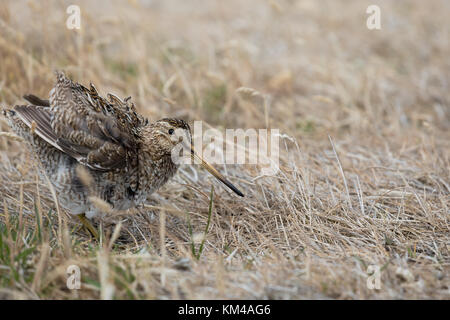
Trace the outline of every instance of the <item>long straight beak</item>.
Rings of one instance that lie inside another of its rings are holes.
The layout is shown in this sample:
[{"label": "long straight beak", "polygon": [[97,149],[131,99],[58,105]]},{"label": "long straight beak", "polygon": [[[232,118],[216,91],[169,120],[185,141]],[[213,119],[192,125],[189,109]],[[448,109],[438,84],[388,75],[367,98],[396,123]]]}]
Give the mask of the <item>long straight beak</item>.
[{"label": "long straight beak", "polygon": [[244,194],[240,191],[230,182],[220,173],[210,164],[203,159],[197,154],[192,146],[191,147],[191,154],[192,158],[198,160],[201,166],[204,168],[233,191],[238,195],[244,198]]}]

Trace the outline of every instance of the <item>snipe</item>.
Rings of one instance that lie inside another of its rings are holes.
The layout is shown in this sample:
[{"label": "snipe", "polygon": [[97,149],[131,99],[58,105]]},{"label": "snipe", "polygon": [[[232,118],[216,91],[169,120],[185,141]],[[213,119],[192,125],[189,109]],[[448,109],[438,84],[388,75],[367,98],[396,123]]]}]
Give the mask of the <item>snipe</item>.
[{"label": "snipe", "polygon": [[[151,123],[137,112],[129,99],[122,100],[114,95],[109,94],[107,99],[102,98],[92,84],[89,89],[73,81],[60,72],[56,72],[57,81],[55,86],[50,92],[48,101],[32,95],[23,96],[30,104],[17,106],[3,112],[13,130],[31,145],[31,150],[38,158],[46,174],[55,188],[60,204],[72,214],[78,216],[84,225],[97,237],[96,231],[85,217],[91,218],[99,213],[99,209],[88,199],[93,195],[110,204],[114,209],[123,210],[136,206],[144,202],[148,195],[160,188],[176,173],[179,165],[172,160],[172,150],[183,140],[182,136],[187,137],[191,156],[197,159],[201,165],[238,195],[243,196],[241,192],[209,164],[197,156],[192,146],[190,127],[184,120],[167,118]],[[88,186],[80,179],[78,166],[82,165],[92,177]]]}]

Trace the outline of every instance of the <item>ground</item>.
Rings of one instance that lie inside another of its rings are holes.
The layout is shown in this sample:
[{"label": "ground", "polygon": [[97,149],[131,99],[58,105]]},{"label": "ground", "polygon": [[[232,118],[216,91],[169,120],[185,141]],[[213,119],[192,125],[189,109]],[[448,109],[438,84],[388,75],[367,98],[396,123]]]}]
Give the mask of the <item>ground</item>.
[{"label": "ground", "polygon": [[[62,70],[81,83],[93,82],[101,93],[113,92],[122,97],[131,96],[139,111],[152,121],[168,116],[201,121],[215,128],[268,128],[280,130],[280,171],[274,176],[261,175],[261,167],[254,164],[218,166],[246,194],[243,199],[228,191],[198,166],[184,166],[171,182],[149,197],[147,204],[124,214],[111,213],[95,223],[106,233],[98,244],[57,203],[47,180],[38,178],[38,168],[24,143],[13,139],[4,117],[0,122],[0,169],[0,298],[63,299],[170,299],[174,298],[321,299],[450,299],[450,257],[449,207],[450,183],[450,24],[448,20],[450,5],[447,1],[317,1],[311,0],[235,1],[135,1],[42,1],[8,1],[0,3],[0,107],[23,103],[22,94],[31,93],[46,97],[54,82],[53,70]],[[374,4],[381,8],[381,30],[368,30],[366,7]],[[81,10],[81,28],[75,31],[66,27],[68,5],[77,4]],[[71,291],[70,287],[79,270],[82,288]]]}]

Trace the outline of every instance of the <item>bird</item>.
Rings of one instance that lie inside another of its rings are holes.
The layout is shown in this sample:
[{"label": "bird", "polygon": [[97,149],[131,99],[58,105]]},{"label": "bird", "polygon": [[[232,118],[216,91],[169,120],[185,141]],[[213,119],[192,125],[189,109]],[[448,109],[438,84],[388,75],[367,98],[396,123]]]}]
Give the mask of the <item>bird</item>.
[{"label": "bird", "polygon": [[29,145],[32,153],[38,160],[39,165],[52,184],[57,195],[59,204],[78,219],[94,237],[98,238],[98,233],[89,220],[102,213],[100,208],[92,199],[100,199],[116,210],[126,210],[143,204],[149,195],[156,191],[175,175],[180,164],[173,159],[173,150],[182,144],[193,159],[239,196],[244,197],[243,193],[238,189],[194,150],[191,131],[188,123],[182,119],[166,118],[151,122],[136,111],[130,97],[122,99],[111,93],[107,94],[107,99],[102,97],[91,82],[89,88],[72,80],[61,71],[55,71],[56,83],[49,93],[49,99],[42,99],[32,94],[22,96],[28,103],[2,110],[11,129]]}]

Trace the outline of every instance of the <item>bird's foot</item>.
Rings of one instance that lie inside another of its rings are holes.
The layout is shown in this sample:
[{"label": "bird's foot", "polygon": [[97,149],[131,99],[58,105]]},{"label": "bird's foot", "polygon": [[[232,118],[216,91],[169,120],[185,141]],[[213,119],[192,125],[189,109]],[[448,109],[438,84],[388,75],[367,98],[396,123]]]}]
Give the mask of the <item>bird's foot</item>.
[{"label": "bird's foot", "polygon": [[77,215],[78,218],[83,225],[96,240],[99,240],[99,236],[98,232],[91,223],[86,217],[84,213],[82,214]]}]

